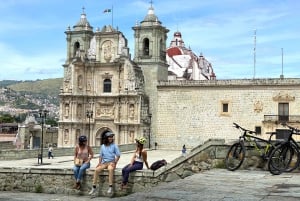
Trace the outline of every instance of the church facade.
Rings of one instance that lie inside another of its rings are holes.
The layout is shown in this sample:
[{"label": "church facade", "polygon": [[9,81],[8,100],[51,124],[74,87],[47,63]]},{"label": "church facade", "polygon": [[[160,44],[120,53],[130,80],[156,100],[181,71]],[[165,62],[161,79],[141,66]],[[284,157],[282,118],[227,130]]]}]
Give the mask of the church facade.
[{"label": "church facade", "polygon": [[[174,35],[176,43],[167,48],[166,44],[168,29],[162,25],[151,6],[143,20],[132,28],[134,32],[134,51],[133,60],[130,56],[126,37],[119,31],[110,26],[105,26],[95,31],[88,21],[85,13],[83,12],[77,24],[65,31],[67,43],[67,57],[64,66],[64,79],[60,93],[60,102],[58,140],[58,147],[73,147],[77,142],[79,135],[87,135],[90,146],[100,146],[105,131],[112,131],[115,135],[116,143],[121,144],[133,143],[135,138],[142,136],[148,138],[148,147],[153,148],[179,149],[185,144],[187,148],[191,148],[211,138],[238,139],[238,132],[232,128],[232,123],[236,122],[251,130],[255,130],[263,137],[268,137],[267,132],[282,129],[281,122],[287,122],[296,127],[300,121],[300,79],[285,79],[217,80],[211,65],[202,55],[198,57],[193,54],[188,54],[185,49],[178,49],[179,35]],[[186,55],[190,55],[188,65],[184,66],[177,62]],[[170,59],[179,64],[172,74]],[[182,66],[186,69],[178,71]]]},{"label": "church facade", "polygon": [[168,70],[168,66],[166,62],[166,42],[168,29],[162,26],[155,15],[152,6],[145,18],[140,24],[133,27],[135,34],[135,46],[134,59],[131,60],[125,36],[119,31],[110,26],[106,26],[93,32],[93,28],[88,21],[85,13],[83,12],[80,19],[73,29],[69,28],[65,32],[67,40],[67,58],[64,66],[64,79],[60,94],[60,112],[58,146],[61,147],[70,147],[75,145],[79,136],[84,135],[88,136],[90,146],[96,146],[101,144],[103,134],[107,131],[112,131],[115,135],[116,142],[120,144],[133,143],[135,138],[142,136],[148,138],[149,145],[151,142],[151,132],[154,132],[156,117],[152,113],[156,110],[157,94],[156,86],[158,81],[167,80]]}]

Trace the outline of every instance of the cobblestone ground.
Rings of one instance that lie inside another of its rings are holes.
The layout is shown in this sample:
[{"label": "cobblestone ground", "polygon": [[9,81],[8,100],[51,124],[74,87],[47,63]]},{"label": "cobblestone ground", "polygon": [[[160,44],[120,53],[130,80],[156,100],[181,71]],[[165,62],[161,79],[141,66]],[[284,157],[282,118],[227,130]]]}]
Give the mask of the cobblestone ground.
[{"label": "cobblestone ground", "polygon": [[109,200],[113,201],[117,200],[122,201],[283,201],[300,201],[300,173],[287,173],[280,175],[274,176],[265,171],[244,171],[240,170],[233,172],[222,169],[215,169],[209,171],[203,172],[183,179],[168,183],[163,184],[149,190],[149,192],[141,192],[132,194],[125,197],[118,198],[98,197],[91,199],[92,197],[84,196],[49,194],[24,193],[12,192],[0,192],[0,201],[81,201],[86,200],[105,201]]}]

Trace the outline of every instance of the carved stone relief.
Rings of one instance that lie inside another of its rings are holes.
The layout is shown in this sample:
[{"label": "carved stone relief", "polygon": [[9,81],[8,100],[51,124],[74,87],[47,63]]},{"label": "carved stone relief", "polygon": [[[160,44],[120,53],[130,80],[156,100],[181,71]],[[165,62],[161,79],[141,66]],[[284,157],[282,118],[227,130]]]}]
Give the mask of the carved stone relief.
[{"label": "carved stone relief", "polygon": [[256,101],[254,104],[254,110],[257,114],[258,113],[262,112],[263,108],[263,103],[260,101]]},{"label": "carved stone relief", "polygon": [[113,42],[109,40],[108,40],[104,42],[102,46],[102,48],[104,55],[104,59],[106,62],[110,62],[113,56]]},{"label": "carved stone relief", "polygon": [[96,107],[96,117],[105,117],[114,119],[115,108],[114,104],[104,104],[98,103]]},{"label": "carved stone relief", "polygon": [[91,59],[96,59],[96,38],[95,36],[91,39],[90,44],[90,48],[88,50],[88,59],[93,60]]},{"label": "carved stone relief", "polygon": [[288,102],[293,101],[295,100],[295,96],[292,96],[286,92],[280,91],[282,92],[277,93],[279,94],[274,97],[273,98],[274,101],[281,101]]}]

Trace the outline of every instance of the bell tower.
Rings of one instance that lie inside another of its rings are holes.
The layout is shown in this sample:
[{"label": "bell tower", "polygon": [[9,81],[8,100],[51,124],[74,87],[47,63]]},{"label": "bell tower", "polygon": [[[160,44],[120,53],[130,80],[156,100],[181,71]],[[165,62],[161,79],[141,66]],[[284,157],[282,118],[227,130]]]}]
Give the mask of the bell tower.
[{"label": "bell tower", "polygon": [[94,33],[93,32],[93,28],[88,21],[83,7],[83,11],[79,20],[76,25],[73,26],[73,31],[69,26],[65,32],[66,36],[67,44],[67,56],[66,63],[69,64],[73,59],[78,58],[83,58],[87,56],[88,50],[90,46],[90,42],[93,37]]},{"label": "bell tower", "polygon": [[[166,47],[167,33],[170,31],[164,27],[155,14],[151,2],[151,5],[146,16],[145,16],[144,20],[137,24],[132,28],[134,31],[135,46],[134,51],[134,60],[142,69],[144,75],[145,83],[145,92],[149,98],[150,104],[150,113],[152,114],[152,118],[151,127],[152,133],[156,133],[156,120],[157,87],[158,81],[166,81],[168,78],[168,65],[166,59]],[[156,138],[153,135],[150,140],[154,143]]]}]

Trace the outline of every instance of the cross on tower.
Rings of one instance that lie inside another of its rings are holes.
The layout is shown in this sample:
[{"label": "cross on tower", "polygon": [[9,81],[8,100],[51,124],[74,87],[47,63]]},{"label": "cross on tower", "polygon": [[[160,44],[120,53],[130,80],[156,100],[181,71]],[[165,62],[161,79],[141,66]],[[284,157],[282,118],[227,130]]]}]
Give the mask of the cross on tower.
[{"label": "cross on tower", "polygon": [[83,15],[85,13],[84,10],[85,12],[85,7],[83,5],[82,9],[83,11]]},{"label": "cross on tower", "polygon": [[150,2],[152,8],[153,2],[152,0]]}]

